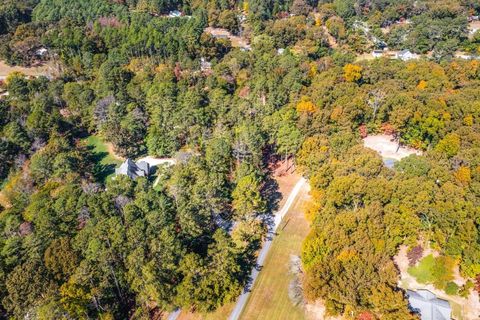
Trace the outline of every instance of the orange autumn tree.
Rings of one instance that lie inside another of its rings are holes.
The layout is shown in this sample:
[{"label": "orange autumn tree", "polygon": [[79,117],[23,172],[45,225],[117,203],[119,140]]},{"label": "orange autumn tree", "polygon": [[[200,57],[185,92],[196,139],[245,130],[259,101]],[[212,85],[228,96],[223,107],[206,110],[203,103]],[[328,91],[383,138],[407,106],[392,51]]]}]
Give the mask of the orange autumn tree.
[{"label": "orange autumn tree", "polygon": [[417,86],[417,89],[422,90],[426,89],[428,84],[427,83],[425,80],[420,80]]},{"label": "orange autumn tree", "polygon": [[466,185],[470,183],[471,179],[471,172],[470,168],[465,166],[462,166],[456,171],[455,176],[460,183],[464,185]]}]

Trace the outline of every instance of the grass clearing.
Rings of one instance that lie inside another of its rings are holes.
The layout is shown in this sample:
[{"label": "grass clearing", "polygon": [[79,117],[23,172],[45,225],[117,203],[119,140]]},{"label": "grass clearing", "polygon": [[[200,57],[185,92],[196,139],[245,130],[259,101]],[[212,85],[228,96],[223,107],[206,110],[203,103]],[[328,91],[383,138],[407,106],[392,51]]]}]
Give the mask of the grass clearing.
[{"label": "grass clearing", "polygon": [[408,269],[408,273],[416,278],[418,282],[423,283],[431,283],[435,281],[435,278],[432,271],[435,265],[435,259],[433,255],[429,255],[427,256],[421,260],[417,266],[411,267]]},{"label": "grass clearing", "polygon": [[111,148],[108,143],[104,142],[99,136],[93,135],[85,139],[84,141],[94,154],[96,165],[94,171],[95,177],[100,181],[104,182],[110,178],[114,175],[115,168],[123,162],[122,159],[117,156],[113,153]]},{"label": "grass clearing", "polygon": [[0,78],[5,78],[9,75],[14,72],[19,72],[24,74],[27,76],[40,76],[45,75],[45,76],[49,74],[49,66],[50,65],[46,64],[40,66],[28,67],[14,66],[10,66],[5,62],[6,61],[0,60]]},{"label": "grass clearing", "polygon": [[290,261],[291,255],[300,255],[302,243],[309,231],[309,225],[304,216],[304,206],[306,202],[308,192],[306,187],[304,187],[297,198],[294,204],[281,223],[277,231],[277,235],[273,242],[263,267],[255,283],[246,306],[240,318],[243,320],[258,319],[274,319],[278,320],[285,319],[294,320],[299,319],[305,319],[305,314],[303,308],[292,304],[288,295],[288,288],[293,276],[289,273]]},{"label": "grass clearing", "polygon": [[210,313],[204,313],[204,314],[182,311],[180,315],[177,320],[223,320],[227,319],[230,314],[235,306],[235,302],[234,302],[227,304],[219,308],[214,312]]},{"label": "grass clearing", "polygon": [[[449,282],[454,279],[453,270],[455,265],[455,261],[449,257],[443,256],[434,257],[434,256],[430,254],[422,259],[418,264],[419,265],[408,268],[408,273],[414,277],[419,283],[428,284],[433,284],[437,288],[445,290]],[[454,290],[451,288],[450,293]]]}]

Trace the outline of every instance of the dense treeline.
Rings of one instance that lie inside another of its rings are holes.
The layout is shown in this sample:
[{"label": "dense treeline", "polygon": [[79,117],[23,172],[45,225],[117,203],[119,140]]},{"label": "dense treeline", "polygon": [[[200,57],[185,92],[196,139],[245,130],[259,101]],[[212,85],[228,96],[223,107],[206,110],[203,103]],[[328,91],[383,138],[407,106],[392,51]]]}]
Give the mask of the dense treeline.
[{"label": "dense treeline", "polygon": [[[273,203],[263,153],[268,143],[263,129],[247,118],[242,122],[232,124],[232,129],[217,121],[219,128],[213,138],[206,123],[201,137],[194,134],[187,142],[192,151],[185,151],[180,164],[164,173],[161,182],[153,190],[151,182],[145,179],[132,180],[120,177],[108,182],[105,190],[97,179],[95,157],[79,138],[85,130],[72,111],[71,116],[65,106],[74,108],[74,102],[64,98],[72,88],[72,83],[50,82],[43,78],[29,81],[16,74],[8,79],[9,98],[2,101],[2,179],[9,175],[2,192],[12,206],[1,212],[2,280],[2,304],[7,314],[20,318],[28,314],[42,318],[111,316],[122,318],[127,315],[141,317],[178,306],[204,311],[210,311],[234,299],[244,286],[265,229],[262,217]],[[113,125],[126,123],[127,130],[135,130],[135,122],[115,113],[108,116]],[[90,88],[74,96],[89,101],[93,94]],[[124,117],[137,116],[142,112],[138,107],[126,107],[130,111]],[[175,84],[163,71],[157,77],[166,77],[159,87]],[[151,144],[170,142],[170,138],[151,134],[157,140]],[[186,122],[179,134],[189,136],[191,129]],[[125,143],[134,144],[130,137],[115,131]],[[187,141],[179,140],[171,149],[176,150]],[[236,227],[228,234],[225,227],[234,223]],[[151,85],[152,96],[158,96],[155,85]],[[142,143],[146,132],[141,132],[137,142]],[[112,110],[120,109],[120,104],[112,103]],[[186,118],[178,118],[180,124]]]},{"label": "dense treeline", "polygon": [[[402,292],[396,288],[398,275],[392,259],[401,244],[414,246],[420,239],[442,254],[455,259],[459,262],[461,274],[468,279],[474,278],[480,270],[479,224],[480,138],[478,119],[480,113],[478,62],[453,62],[442,66],[425,62],[408,64],[379,61],[361,68],[349,65],[342,69],[334,68],[315,76],[304,100],[312,101],[312,109],[301,117],[300,124],[308,134],[297,157],[297,164],[310,178],[314,200],[307,213],[313,222],[313,228],[304,245],[303,259],[307,273],[305,287],[308,298],[325,298],[328,311],[332,314],[360,314],[366,311],[382,319],[409,319]],[[397,163],[394,170],[385,169],[379,155],[358,146],[358,136],[361,131],[394,133],[404,142],[427,150],[424,156],[410,156]],[[297,108],[304,110],[305,103],[300,103]]]},{"label": "dense treeline", "polygon": [[[41,41],[57,53],[64,64],[64,77],[53,82],[41,77],[30,81],[18,73],[7,78],[5,88],[9,94],[1,100],[2,166],[3,195],[10,204],[1,214],[2,290],[2,314],[19,318],[29,315],[41,318],[131,317],[140,318],[159,314],[177,307],[202,311],[210,311],[237,298],[255,261],[255,254],[265,233],[267,215],[275,206],[276,193],[267,169],[267,160],[273,150],[285,155],[293,154],[302,140],[295,126],[296,113],[279,109],[297,97],[309,69],[299,67],[300,60],[291,55],[277,56],[271,42],[259,40],[257,52],[230,51],[229,45],[202,34],[204,23],[201,17],[170,19],[132,14],[127,21],[98,21],[85,25],[65,19],[53,24]],[[96,157],[80,138],[92,133],[100,134],[112,143],[117,154],[132,157],[147,154],[155,156],[173,156],[181,149],[180,165],[159,174],[162,178],[154,189],[147,179],[131,180],[119,177],[103,185]],[[211,59],[214,65],[210,70],[200,70],[199,55]]]},{"label": "dense treeline", "polygon": [[[466,279],[480,275],[479,221],[480,149],[480,64],[476,61],[450,61],[453,52],[462,45],[477,51],[479,36],[466,40],[466,16],[479,13],[476,1],[264,1],[53,0],[8,2],[0,7],[1,56],[11,63],[27,64],[49,58],[62,65],[58,79],[29,79],[19,74],[10,75],[2,86],[9,94],[0,98],[0,178],[4,208],[0,207],[0,316],[19,318],[149,318],[178,307],[207,312],[235,299],[245,285],[277,198],[268,167],[271,159],[295,157],[297,166],[310,180],[314,202],[307,212],[313,228],[304,245],[305,291],[307,299],[324,298],[329,313],[355,315],[368,311],[374,317],[385,319],[411,319],[403,293],[397,286],[398,272],[392,260],[401,244],[413,246],[420,239],[444,256],[454,258]],[[159,169],[156,187],[149,178],[105,180],[97,155],[85,144],[84,138],[93,134],[103,137],[118,155],[134,158],[145,155],[177,158],[177,166]],[[436,51],[439,63],[424,60],[408,63],[383,59],[355,64],[355,53],[370,50],[368,39],[355,27],[357,19],[368,23],[374,34],[383,41],[419,52]],[[405,158],[392,170],[385,168],[378,155],[359,146],[362,134],[382,132],[394,133],[402,143],[424,150],[426,156]],[[234,48],[229,39],[217,39],[203,31],[207,25],[226,28],[250,39],[251,50]],[[177,8],[188,17],[169,18],[164,15]],[[48,48],[46,57],[35,57],[38,48]],[[402,19],[411,19],[411,24],[399,24]],[[385,35],[379,27],[392,27]]]},{"label": "dense treeline", "polygon": [[[325,50],[317,51],[316,47],[326,31],[335,38],[338,45],[345,51],[360,53],[388,45],[392,49],[409,49],[416,53],[429,54],[436,59],[451,58],[456,50],[460,49],[475,53],[478,46],[478,36],[470,35],[467,26],[467,17],[480,14],[480,7],[476,2],[442,1],[357,1],[353,0],[313,1],[300,0],[290,1],[210,1],[199,0],[190,2],[149,0],[133,1],[83,0],[79,1],[43,0],[32,11],[35,1],[9,3],[0,8],[0,16],[4,16],[5,33],[3,45],[0,49],[0,55],[11,63],[30,64],[35,54],[35,50],[43,46],[60,49],[61,56],[84,53],[105,53],[105,48],[113,41],[115,46],[126,47],[133,46],[130,50],[120,49],[120,55],[158,54],[171,56],[177,48],[181,54],[187,50],[192,57],[199,53],[193,49],[199,42],[201,31],[206,24],[226,28],[235,33],[241,32],[247,39],[267,33],[275,39],[275,45],[279,47],[293,46],[297,51],[325,55]],[[194,22],[164,18],[165,14],[174,9],[180,9],[183,15],[194,15]],[[94,57],[81,57],[76,60],[92,60]],[[244,17],[249,25],[239,23]],[[164,33],[168,34],[166,38],[158,39]],[[17,24],[27,22],[16,29]]]}]

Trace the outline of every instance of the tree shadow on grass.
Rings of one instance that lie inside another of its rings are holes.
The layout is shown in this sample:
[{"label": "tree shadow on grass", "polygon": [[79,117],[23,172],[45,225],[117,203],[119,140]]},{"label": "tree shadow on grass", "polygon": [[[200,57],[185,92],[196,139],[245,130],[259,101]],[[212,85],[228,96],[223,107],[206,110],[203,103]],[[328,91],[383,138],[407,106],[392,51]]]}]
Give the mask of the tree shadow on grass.
[{"label": "tree shadow on grass", "polygon": [[273,229],[274,225],[275,213],[280,209],[279,204],[280,200],[282,199],[282,195],[279,191],[279,186],[276,180],[273,179],[271,174],[266,177],[265,185],[262,190],[262,194],[267,201],[267,209],[266,213],[261,216],[261,218],[267,227],[268,229],[266,236],[267,239],[271,239],[274,235]]},{"label": "tree shadow on grass", "polygon": [[94,176],[97,181],[101,182],[105,182],[108,176],[109,176],[115,172],[115,167],[117,167],[113,164],[103,164],[97,163],[94,168]]},{"label": "tree shadow on grass", "polygon": [[262,192],[263,195],[267,201],[267,211],[272,214],[279,209],[279,203],[282,198],[282,194],[279,191],[279,186],[276,180],[273,179],[271,175],[268,175],[268,176],[265,182]]},{"label": "tree shadow on grass", "polygon": [[94,146],[88,146],[88,149],[91,153],[90,160],[94,163],[93,174],[97,182],[105,182],[108,176],[114,173],[116,165],[112,163],[105,164],[101,162],[108,156],[108,152],[96,152]]}]

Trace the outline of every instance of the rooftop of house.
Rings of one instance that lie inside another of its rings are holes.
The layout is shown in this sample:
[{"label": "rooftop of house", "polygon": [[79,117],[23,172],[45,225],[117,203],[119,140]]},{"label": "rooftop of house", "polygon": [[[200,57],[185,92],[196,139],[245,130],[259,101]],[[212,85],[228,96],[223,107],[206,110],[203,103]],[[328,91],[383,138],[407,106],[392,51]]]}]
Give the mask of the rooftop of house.
[{"label": "rooftop of house", "polygon": [[399,51],[398,54],[401,55],[411,54],[410,50],[406,49]]},{"label": "rooftop of house", "polygon": [[120,166],[120,167],[115,170],[116,175],[126,175],[130,177],[132,179],[136,179],[137,177],[141,177],[148,176],[150,172],[150,167],[148,163],[143,161],[135,162],[134,161],[130,159],[126,159]]},{"label": "rooftop of house", "polygon": [[437,298],[433,293],[425,289],[421,289],[416,291],[407,290],[408,299],[411,307],[414,311],[419,313],[422,320],[447,320],[451,319],[451,308],[449,302],[445,300]]}]

